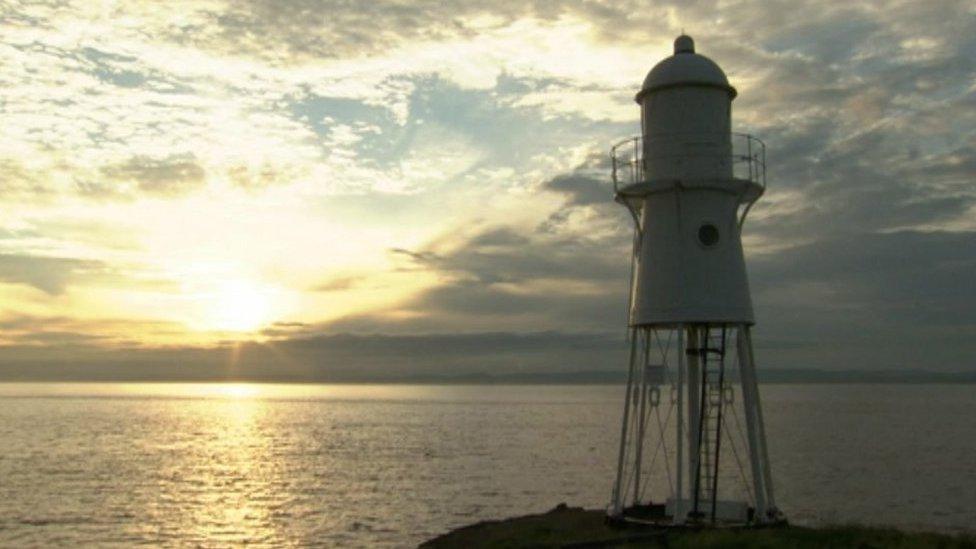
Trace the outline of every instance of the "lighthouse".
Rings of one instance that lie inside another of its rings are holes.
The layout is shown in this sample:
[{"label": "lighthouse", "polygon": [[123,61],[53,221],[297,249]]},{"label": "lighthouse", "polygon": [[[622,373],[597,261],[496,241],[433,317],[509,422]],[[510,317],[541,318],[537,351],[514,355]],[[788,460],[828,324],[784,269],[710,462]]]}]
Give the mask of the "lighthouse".
[{"label": "lighthouse", "polygon": [[737,94],[722,69],[708,57],[698,54],[692,37],[681,35],[675,40],[673,55],[659,62],[648,74],[635,98],[641,109],[641,135],[617,143],[611,151],[615,200],[629,210],[634,222],[630,296],[628,310],[629,365],[615,480],[608,512],[612,520],[680,524],[761,524],[784,520],[776,507],[750,331],[755,322],[740,235],[749,210],[765,191],[765,146],[758,138],[731,132],[731,105]]}]

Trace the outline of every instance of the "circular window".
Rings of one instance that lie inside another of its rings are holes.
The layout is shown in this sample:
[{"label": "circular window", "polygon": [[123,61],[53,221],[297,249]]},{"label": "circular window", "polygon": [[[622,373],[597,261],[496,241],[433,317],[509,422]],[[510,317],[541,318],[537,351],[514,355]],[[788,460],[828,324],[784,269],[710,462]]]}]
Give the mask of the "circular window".
[{"label": "circular window", "polygon": [[698,232],[698,239],[701,244],[706,247],[711,247],[718,243],[719,239],[719,231],[715,225],[707,223],[700,226]]}]

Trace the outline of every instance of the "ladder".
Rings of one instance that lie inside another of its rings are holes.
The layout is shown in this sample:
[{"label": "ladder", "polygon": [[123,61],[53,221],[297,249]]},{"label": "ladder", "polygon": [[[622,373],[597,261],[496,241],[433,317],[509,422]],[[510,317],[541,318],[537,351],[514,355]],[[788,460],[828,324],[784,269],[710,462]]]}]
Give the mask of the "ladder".
[{"label": "ladder", "polygon": [[716,330],[706,326],[700,339],[701,346],[696,350],[700,360],[702,382],[700,404],[697,470],[695,472],[694,494],[692,516],[699,520],[708,516],[713,524],[716,520],[719,462],[723,405],[723,394],[725,383],[726,328],[724,325]]}]

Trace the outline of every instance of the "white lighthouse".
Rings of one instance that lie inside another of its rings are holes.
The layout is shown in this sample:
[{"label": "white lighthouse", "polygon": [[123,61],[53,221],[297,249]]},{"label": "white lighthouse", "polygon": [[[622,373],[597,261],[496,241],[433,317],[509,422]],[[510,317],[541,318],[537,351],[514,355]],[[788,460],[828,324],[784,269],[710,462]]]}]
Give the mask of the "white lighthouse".
[{"label": "white lighthouse", "polygon": [[731,132],[731,103],[737,93],[718,64],[696,52],[692,38],[682,35],[674,41],[674,55],[658,63],[649,73],[635,99],[641,107],[642,135],[617,144],[611,152],[616,200],[629,209],[635,224],[629,315],[630,360],[616,478],[608,514],[616,520],[682,523],[765,523],[783,520],[775,504],[750,331],[754,319],[740,235],[747,213],[765,190],[765,146],[753,137]]}]

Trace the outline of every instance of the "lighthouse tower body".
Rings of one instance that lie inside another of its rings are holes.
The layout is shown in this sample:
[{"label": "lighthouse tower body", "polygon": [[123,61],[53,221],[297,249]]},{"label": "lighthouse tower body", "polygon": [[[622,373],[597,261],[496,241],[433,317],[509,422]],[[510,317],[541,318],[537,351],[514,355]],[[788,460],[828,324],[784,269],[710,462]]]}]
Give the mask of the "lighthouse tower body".
[{"label": "lighthouse tower body", "polygon": [[755,199],[761,191],[757,183],[734,177],[732,160],[731,103],[737,94],[722,70],[711,60],[694,52],[694,44],[688,36],[676,40],[675,54],[660,63],[648,74],[636,99],[641,106],[643,179],[624,192],[639,210],[643,239],[641,243],[636,300],[631,319],[631,325],[664,324],[682,322],[753,322],[753,314],[738,225],[738,212],[743,202]]},{"label": "lighthouse tower body", "polygon": [[615,199],[629,209],[635,223],[629,314],[631,353],[618,460],[618,471],[608,515],[615,519],[681,523],[766,523],[783,519],[775,507],[750,331],[754,319],[740,233],[748,211],[765,190],[765,152],[760,140],[731,132],[731,104],[737,93],[717,63],[697,53],[691,37],[681,36],[675,42],[674,55],[660,62],[649,73],[635,99],[640,106],[642,135],[619,143],[612,151]]}]

